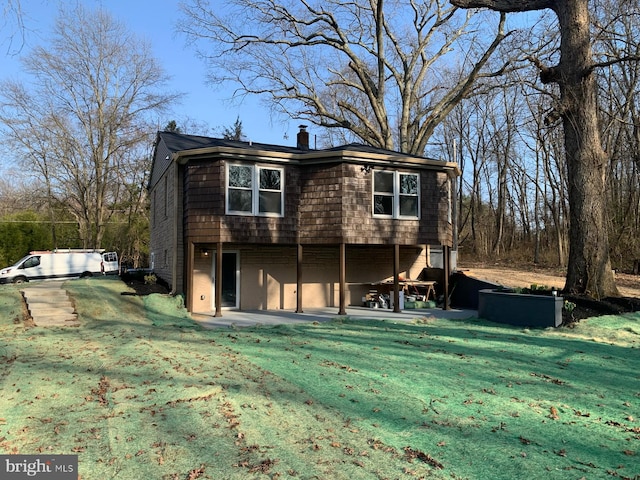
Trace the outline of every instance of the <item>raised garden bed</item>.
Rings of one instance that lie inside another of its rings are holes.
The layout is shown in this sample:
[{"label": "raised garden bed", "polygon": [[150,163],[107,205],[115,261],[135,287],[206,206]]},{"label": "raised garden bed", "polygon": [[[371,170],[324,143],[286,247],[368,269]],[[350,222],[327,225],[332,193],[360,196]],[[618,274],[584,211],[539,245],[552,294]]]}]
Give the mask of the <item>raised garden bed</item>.
[{"label": "raised garden bed", "polygon": [[513,290],[503,289],[485,289],[479,291],[478,317],[495,322],[512,325],[530,327],[558,327],[562,324],[563,318],[562,313],[565,299],[561,296],[524,293],[518,293]]}]

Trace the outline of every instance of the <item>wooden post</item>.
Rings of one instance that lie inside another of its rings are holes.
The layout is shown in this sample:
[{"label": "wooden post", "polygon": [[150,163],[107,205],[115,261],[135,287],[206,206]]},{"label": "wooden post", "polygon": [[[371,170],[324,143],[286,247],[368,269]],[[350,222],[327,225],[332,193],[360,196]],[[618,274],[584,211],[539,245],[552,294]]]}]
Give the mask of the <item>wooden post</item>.
[{"label": "wooden post", "polygon": [[[194,265],[195,247],[193,242],[189,241],[186,248],[187,252],[186,265],[185,287],[186,299],[185,298],[186,308],[189,312],[193,312],[193,294],[194,296],[193,287]],[[173,278],[173,283],[176,284],[176,277]],[[174,252],[177,252],[177,247]]]},{"label": "wooden post", "polygon": [[346,315],[346,245],[343,241],[340,245],[339,262],[339,310],[338,315]]},{"label": "wooden post", "polygon": [[303,247],[300,243],[297,246],[297,272],[296,309],[296,313],[303,313],[302,300],[303,302],[302,294],[302,290],[303,282],[302,278],[303,274]]},{"label": "wooden post", "polygon": [[214,294],[215,298],[215,312],[214,317],[222,317],[222,310],[221,306],[222,302],[222,265],[223,257],[222,250],[223,246],[222,242],[217,242],[216,249],[216,255],[215,278],[215,290]]},{"label": "wooden post", "polygon": [[451,272],[450,261],[451,251],[451,247],[443,244],[443,277],[444,275],[443,283],[444,295],[443,310],[450,310],[449,299],[449,279]]},{"label": "wooden post", "polygon": [[397,313],[401,312],[400,306],[399,283],[399,259],[400,257],[399,252],[400,248],[399,244],[394,244],[393,267],[393,272],[394,284],[393,289],[394,301],[394,305],[393,312]]}]

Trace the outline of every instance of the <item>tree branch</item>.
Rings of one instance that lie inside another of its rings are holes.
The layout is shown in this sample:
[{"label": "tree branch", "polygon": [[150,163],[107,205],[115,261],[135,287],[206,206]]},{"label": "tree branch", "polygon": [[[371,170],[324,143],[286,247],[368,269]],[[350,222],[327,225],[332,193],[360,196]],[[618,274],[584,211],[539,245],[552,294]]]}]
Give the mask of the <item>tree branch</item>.
[{"label": "tree branch", "polygon": [[589,72],[591,72],[597,68],[602,68],[626,62],[635,62],[640,61],[640,56],[636,55],[630,55],[632,56],[627,56],[613,59],[609,61],[595,63],[589,68]]},{"label": "tree branch", "polygon": [[464,8],[489,8],[500,12],[507,13],[522,12],[534,10],[553,9],[555,1],[551,0],[525,0],[521,1],[515,0],[450,0],[451,4],[457,7]]}]

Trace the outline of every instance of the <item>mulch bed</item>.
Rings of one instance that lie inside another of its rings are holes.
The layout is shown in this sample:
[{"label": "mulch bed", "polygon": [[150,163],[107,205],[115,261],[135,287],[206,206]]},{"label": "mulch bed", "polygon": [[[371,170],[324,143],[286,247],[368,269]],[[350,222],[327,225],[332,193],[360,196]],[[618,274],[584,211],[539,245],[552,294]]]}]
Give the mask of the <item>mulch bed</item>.
[{"label": "mulch bed", "polygon": [[564,299],[577,304],[571,313],[563,309],[563,323],[568,325],[590,317],[606,315],[618,315],[626,313],[640,311],[640,299],[631,297],[607,297],[600,300],[596,300],[590,297],[583,295],[569,295],[563,294]]},{"label": "mulch bed", "polygon": [[170,289],[168,285],[159,278],[155,283],[146,283],[143,275],[137,273],[133,274],[123,273],[120,278],[130,287],[135,291],[135,293],[127,292],[122,292],[123,295],[127,295],[144,296],[155,293],[166,294],[170,293]]}]

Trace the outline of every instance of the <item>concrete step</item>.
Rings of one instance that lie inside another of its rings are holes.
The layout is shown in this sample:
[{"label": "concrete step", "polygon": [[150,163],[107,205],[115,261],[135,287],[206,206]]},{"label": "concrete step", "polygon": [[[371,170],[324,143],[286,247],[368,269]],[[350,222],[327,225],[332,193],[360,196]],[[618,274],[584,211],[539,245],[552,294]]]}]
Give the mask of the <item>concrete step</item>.
[{"label": "concrete step", "polygon": [[28,286],[21,290],[31,316],[36,326],[79,326],[77,316],[74,312],[74,307],[66,291],[62,289],[62,282],[45,282],[32,286]]},{"label": "concrete step", "polygon": [[60,304],[71,303],[69,298],[65,295],[61,295],[55,296],[52,295],[48,296],[34,296],[33,294],[25,293],[24,295],[28,302],[34,304],[49,304],[53,305]]},{"label": "concrete step", "polygon": [[74,314],[74,307],[71,305],[57,305],[59,306],[42,304],[42,305],[28,303],[28,309],[33,318],[37,315],[64,314]]},{"label": "concrete step", "polygon": [[33,298],[45,298],[66,297],[68,293],[64,290],[56,288],[57,289],[43,290],[34,290],[32,289],[22,290],[22,294],[26,297]]},{"label": "concrete step", "polygon": [[80,324],[77,319],[77,315],[73,314],[50,314],[48,315],[34,316],[33,319],[35,325],[39,327],[58,326],[79,326]]}]

